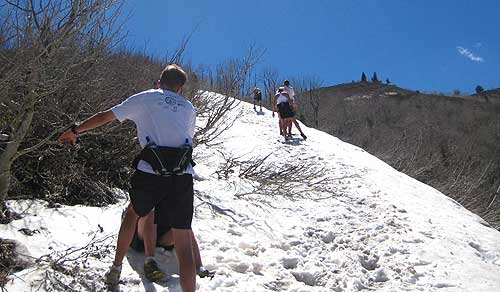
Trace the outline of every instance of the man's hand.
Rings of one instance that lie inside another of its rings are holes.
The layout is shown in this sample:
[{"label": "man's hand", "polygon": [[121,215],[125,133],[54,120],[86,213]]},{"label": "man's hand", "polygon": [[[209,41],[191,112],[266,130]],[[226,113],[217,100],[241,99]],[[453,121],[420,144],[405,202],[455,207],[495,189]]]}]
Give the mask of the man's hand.
[{"label": "man's hand", "polygon": [[97,113],[85,121],[77,127],[74,128],[75,132],[70,129],[66,130],[58,139],[59,142],[64,144],[69,143],[75,145],[77,141],[77,135],[101,126],[116,119],[116,118],[111,109],[106,111]]},{"label": "man's hand", "polygon": [[275,114],[274,110],[272,113],[272,117],[274,118]]},{"label": "man's hand", "polygon": [[74,134],[71,130],[72,129],[68,129],[58,138],[58,142],[63,144],[67,144],[70,143],[73,145],[75,145],[77,140],[77,135]]}]

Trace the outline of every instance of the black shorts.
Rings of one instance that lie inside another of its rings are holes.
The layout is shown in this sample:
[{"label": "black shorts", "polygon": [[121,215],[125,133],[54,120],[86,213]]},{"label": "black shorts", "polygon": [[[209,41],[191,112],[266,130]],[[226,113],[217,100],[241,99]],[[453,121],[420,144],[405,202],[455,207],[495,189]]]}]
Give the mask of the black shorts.
[{"label": "black shorts", "polygon": [[146,216],[154,207],[155,211],[155,218],[159,219],[154,221],[159,225],[166,226],[177,229],[191,229],[191,225],[193,214],[193,200],[194,196],[192,175],[188,174],[180,175],[175,175],[164,177],[151,174],[140,171],[136,171],[131,179],[131,188],[129,193],[134,211],[141,217]]},{"label": "black shorts", "polygon": [[[139,236],[138,231],[138,226],[136,225],[134,236],[131,242],[130,247],[139,252],[143,252],[145,251],[144,242]],[[171,229],[169,226],[163,225],[157,225],[157,239],[156,246],[161,246],[167,250],[172,250],[174,246],[162,246],[160,242],[162,236],[166,233]],[[163,214],[159,214],[160,217]],[[155,219],[156,221],[156,216]]]},{"label": "black shorts", "polygon": [[278,105],[278,110],[281,118],[285,119],[286,118],[290,118],[295,116],[295,114],[292,109],[289,103],[287,102],[283,102],[279,104]]}]

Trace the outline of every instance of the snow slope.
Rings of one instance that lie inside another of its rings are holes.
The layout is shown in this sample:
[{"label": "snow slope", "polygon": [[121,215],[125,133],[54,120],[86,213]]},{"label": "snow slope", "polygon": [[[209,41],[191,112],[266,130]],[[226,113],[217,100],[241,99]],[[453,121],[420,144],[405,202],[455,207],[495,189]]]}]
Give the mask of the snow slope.
[{"label": "snow slope", "polygon": [[[297,138],[284,144],[278,134],[277,121],[268,111],[256,113],[249,104],[243,103],[231,114],[239,117],[232,128],[223,134],[215,145],[196,147],[196,212],[193,227],[198,239],[205,267],[218,270],[215,278],[198,280],[198,291],[288,291],[292,292],[335,291],[471,291],[500,292],[500,233],[488,227],[484,221],[438,191],[399,172],[363,150],[322,132],[302,126],[308,137],[307,141]],[[127,201],[106,208],[72,207],[47,208],[45,203],[25,201],[9,202],[13,207],[24,212],[25,217],[8,225],[0,225],[0,237],[15,239],[25,244],[33,258],[42,258],[32,268],[18,273],[6,287],[10,291],[46,291],[53,287],[58,290],[97,291],[103,289],[100,279],[111,262],[121,212]],[[164,286],[144,282],[138,275],[132,261],[124,265],[122,291],[178,291],[174,281]],[[266,175],[294,166],[304,166],[289,177],[293,185],[291,189]],[[251,176],[238,176],[253,163],[267,157]],[[47,267],[61,259],[68,259],[61,264],[69,269],[62,273]],[[30,237],[20,232],[20,227],[38,231]],[[170,260],[168,252],[157,250],[160,260]],[[301,175],[306,178],[299,184]],[[313,179],[310,172],[316,172]]]}]

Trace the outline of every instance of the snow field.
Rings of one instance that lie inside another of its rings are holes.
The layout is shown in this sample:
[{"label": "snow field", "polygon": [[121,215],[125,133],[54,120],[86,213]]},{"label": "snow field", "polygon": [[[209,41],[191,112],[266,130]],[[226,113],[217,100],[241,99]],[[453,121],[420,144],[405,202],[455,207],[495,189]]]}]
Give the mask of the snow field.
[{"label": "snow field", "polygon": [[[308,137],[307,141],[297,138],[284,144],[278,133],[277,118],[272,118],[269,110],[257,115],[250,104],[243,103],[231,114],[239,116],[234,125],[220,137],[217,146],[198,146],[195,151],[197,166],[195,212],[193,228],[198,240],[204,264],[207,268],[218,270],[214,279],[198,279],[198,291],[285,291],[292,292],[343,291],[476,291],[499,292],[500,286],[500,233],[486,226],[482,220],[436,190],[396,171],[386,164],[361,149],[322,132],[302,126]],[[83,246],[96,232],[113,244],[119,227],[120,215],[126,202],[102,209],[86,207],[64,207],[49,210],[43,203],[35,202],[28,208],[29,201],[12,203],[16,209],[26,209],[28,213],[23,219],[0,227],[2,237],[15,239],[25,244],[33,256],[37,257],[73,246]],[[293,188],[304,196],[287,198],[286,194],[271,196],[259,193],[265,186],[248,178],[237,177],[242,165],[237,165],[227,178],[221,178],[217,173],[224,164],[223,155],[235,157],[242,161],[250,161],[270,155],[263,165],[275,167],[305,163],[318,170],[317,179],[324,179],[321,190],[310,188],[311,180]],[[145,283],[133,268],[135,262],[131,258],[124,263],[122,291],[177,291],[178,287]],[[30,291],[30,287],[45,272],[36,267],[30,270],[19,272],[9,291]],[[92,266],[82,269],[82,274],[103,274],[112,260],[112,254],[92,262]],[[30,237],[16,231],[23,227],[41,231]],[[163,259],[160,251],[156,258]]]}]

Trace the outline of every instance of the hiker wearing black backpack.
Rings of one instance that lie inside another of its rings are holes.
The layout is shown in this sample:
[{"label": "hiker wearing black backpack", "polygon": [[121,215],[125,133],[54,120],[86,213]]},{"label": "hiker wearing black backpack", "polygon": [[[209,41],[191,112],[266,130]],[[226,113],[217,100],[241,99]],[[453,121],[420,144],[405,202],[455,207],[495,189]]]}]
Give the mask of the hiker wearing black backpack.
[{"label": "hiker wearing black backpack", "polygon": [[[116,252],[113,264],[105,276],[107,286],[116,287],[119,283],[123,259],[133,238],[137,222],[140,217],[151,218],[155,212],[167,214],[162,220],[171,227],[173,240],[179,264],[181,288],[185,292],[194,292],[196,285],[195,265],[192,248],[192,236],[191,225],[193,214],[193,185],[192,150],[191,146],[195,128],[196,111],[192,104],[181,95],[183,87],[187,81],[187,75],[182,68],[176,65],[168,65],[161,74],[157,89],[148,90],[134,95],[110,109],[96,114],[79,125],[74,125],[59,137],[59,142],[75,144],[79,134],[106,124],[116,119],[121,122],[128,119],[135,122],[140,145],[143,149],[135,161],[134,166],[136,170],[131,179],[130,202],[122,222],[118,236]],[[158,281],[166,276],[159,270],[153,256],[156,237],[155,227],[151,224],[143,231],[146,259],[144,265],[145,276],[151,281]]]},{"label": "hiker wearing black backpack", "polygon": [[254,87],[253,94],[254,92],[254,97],[253,104],[255,112],[256,110],[256,105],[257,103],[260,107],[260,111],[262,112],[262,94],[261,90],[257,87]]}]

